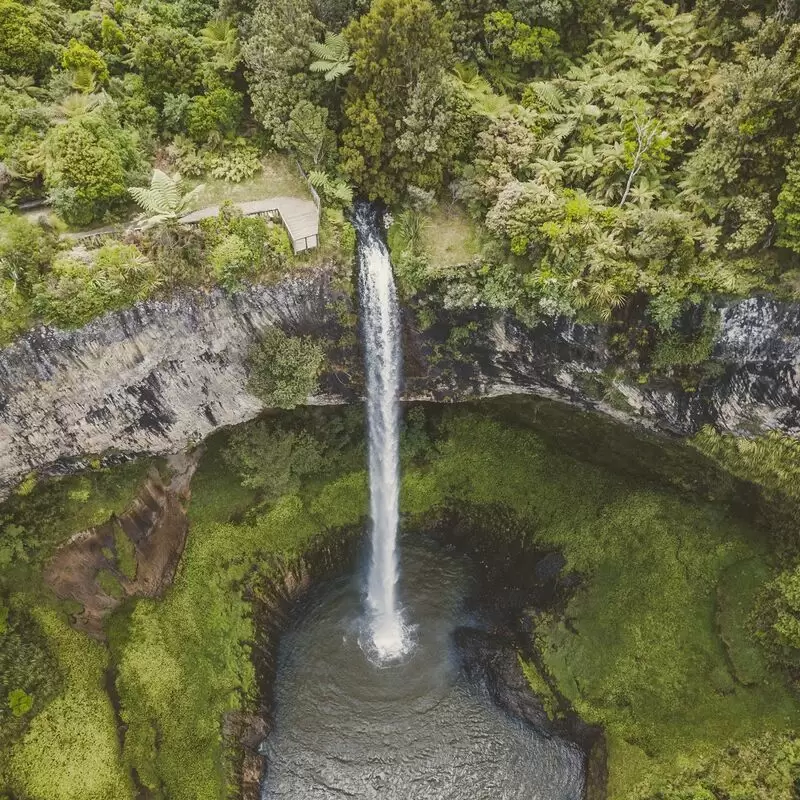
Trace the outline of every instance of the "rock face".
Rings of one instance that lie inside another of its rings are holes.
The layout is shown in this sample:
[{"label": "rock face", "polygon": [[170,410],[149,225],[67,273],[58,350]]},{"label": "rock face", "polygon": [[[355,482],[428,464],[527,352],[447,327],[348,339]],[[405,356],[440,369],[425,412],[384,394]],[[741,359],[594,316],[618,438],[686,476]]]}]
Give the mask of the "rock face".
[{"label": "rock face", "polygon": [[509,314],[483,319],[479,312],[457,320],[462,330],[472,330],[466,343],[457,345],[460,357],[442,359],[436,346],[446,339],[453,320],[437,323],[438,335],[411,336],[411,351],[415,353],[419,371],[408,379],[409,394],[434,399],[460,396],[466,391],[474,395],[531,393],[600,411],[626,423],[634,423],[680,436],[690,436],[709,423],[722,431],[748,436],[775,429],[793,436],[800,436],[800,306],[782,303],[761,296],[719,307],[720,323],[712,354],[713,373],[694,390],[685,389],[678,380],[662,378],[641,384],[614,375],[619,362],[608,345],[612,331],[605,325],[582,325],[561,317],[529,328]]},{"label": "rock face", "polygon": [[[334,270],[307,271],[273,286],[255,286],[231,296],[222,291],[186,293],[168,301],[148,301],[124,311],[110,313],[77,331],[39,328],[0,352],[0,497],[31,470],[56,472],[73,468],[90,454],[174,453],[223,426],[239,423],[257,415],[262,405],[246,391],[246,352],[262,330],[277,324],[291,332],[321,336],[328,341],[332,367],[322,382],[322,393],[309,403],[347,402],[358,398],[360,382],[357,337],[339,321],[353,306],[348,295],[335,287]],[[523,392],[559,399],[679,435],[690,435],[706,424],[747,436],[770,428],[800,435],[800,307],[755,297],[721,308],[721,326],[714,350],[718,373],[693,393],[668,380],[643,385],[607,378],[614,361],[609,345],[610,331],[604,326],[579,325],[561,318],[529,328],[511,316],[476,310],[464,315],[441,312],[433,325],[419,332],[406,312],[406,398],[442,400]],[[453,344],[454,326],[468,333]]]},{"label": "rock face", "polygon": [[220,428],[252,418],[261,411],[261,403],[246,391],[245,363],[249,347],[263,329],[275,325],[300,333],[324,334],[335,318],[330,307],[338,298],[327,272],[314,272],[271,286],[259,286],[233,296],[220,291],[187,294],[168,301],[147,301],[125,311],[110,313],[79,330],[67,331],[41,327],[0,352],[0,492],[32,469],[60,470],[82,456],[113,451],[121,454],[174,452]]}]

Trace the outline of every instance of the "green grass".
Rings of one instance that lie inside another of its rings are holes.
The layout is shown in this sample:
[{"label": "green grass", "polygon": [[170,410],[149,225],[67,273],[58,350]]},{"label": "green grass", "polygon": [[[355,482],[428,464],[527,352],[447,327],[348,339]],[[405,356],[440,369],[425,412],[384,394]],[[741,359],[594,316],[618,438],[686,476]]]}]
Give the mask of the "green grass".
[{"label": "green grass", "polygon": [[192,201],[190,211],[222,203],[226,200],[237,202],[256,200],[279,196],[294,196],[311,200],[311,195],[308,186],[299,173],[293,159],[288,156],[277,153],[271,153],[263,158],[263,171],[257,174],[250,179],[237,183],[216,179],[209,175],[185,181],[187,188],[193,188],[201,184],[205,187]]},{"label": "green grass", "polygon": [[[708,764],[724,771],[720,754],[757,752],[760,765],[790,750],[780,734],[800,726],[800,708],[749,635],[748,618],[759,589],[772,572],[769,539],[730,511],[737,487],[690,447],[634,436],[597,418],[539,402],[503,401],[450,409],[434,406],[409,411],[401,505],[407,529],[453,508],[486,516],[486,508],[504,507],[523,523],[500,536],[521,535],[534,548],[562,550],[569,569],[582,577],[562,616],[549,616],[537,625],[536,645],[547,676],[587,721],[604,725],[608,736],[610,800],[633,797],[642,780],[657,786],[681,776],[687,765]],[[320,440],[317,472],[303,473],[270,505],[268,490],[243,487],[237,462],[221,458],[230,433],[212,437],[193,481],[188,542],[173,585],[163,598],[126,602],[107,625],[126,735],[123,752],[119,753],[109,702],[101,685],[107,654],[46,607],[35,612],[66,676],[54,699],[34,707],[32,724],[9,759],[15,784],[32,798],[63,800],[130,796],[127,770],[133,769],[153,799],[225,798],[230,791],[229,755],[221,733],[226,712],[249,708],[257,695],[250,647],[255,635],[249,593],[281,563],[297,558],[321,534],[358,525],[367,511],[367,489],[360,418],[353,412],[300,410],[268,417],[277,430],[305,430]],[[74,526],[118,506],[131,491],[133,473],[121,484],[104,475],[95,486],[63,481],[35,487],[13,518],[40,519],[41,554]],[[524,665],[531,684],[554,714],[558,705],[537,665]],[[84,747],[89,749],[85,795],[71,767],[54,774],[66,756],[80,764]],[[45,514],[47,497],[67,498],[65,510]],[[77,736],[77,720],[85,715],[92,729]],[[771,756],[765,736],[779,737]],[[50,794],[41,794],[47,781],[55,781]],[[34,752],[49,754],[37,763]]]},{"label": "green grass", "polygon": [[135,579],[137,571],[137,564],[135,548],[133,543],[121,527],[117,525],[114,531],[114,547],[117,565],[121,573],[131,581]]},{"label": "green grass", "polygon": [[424,216],[425,226],[423,233],[423,246],[425,253],[429,256],[432,271],[458,266],[471,262],[480,252],[480,241],[476,226],[463,207],[454,203],[437,206]]},{"label": "green grass", "polygon": [[107,652],[101,645],[69,627],[65,619],[51,607],[39,606],[34,613],[55,649],[64,681],[64,689],[33,720],[25,735],[12,749],[8,766],[11,786],[22,796],[35,800],[123,800],[134,795],[130,779],[122,766],[113,709],[104,688],[104,674],[107,664]]},{"label": "green grass", "polygon": [[128,623],[114,627],[111,646],[118,664],[118,689],[122,704],[122,716],[128,726],[124,752],[126,764],[136,770],[141,782],[156,796],[175,800],[226,797],[229,790],[221,728],[224,713],[249,706],[257,692],[249,644],[255,637],[249,601],[242,594],[250,576],[270,574],[278,561],[290,561],[303,553],[311,540],[329,528],[359,522],[366,507],[366,484],[363,472],[345,474],[321,488],[310,487],[298,494],[285,495],[268,508],[251,511],[258,497],[254,491],[243,487],[220,458],[225,436],[212,441],[193,482],[188,542],[175,583],[162,601],[140,600],[130,612]]},{"label": "green grass", "polygon": [[[24,585],[26,579],[25,564],[39,564],[52,553],[55,547],[69,539],[71,535],[107,521],[114,514],[120,514],[131,505],[153,462],[148,458],[106,469],[98,469],[78,475],[41,481],[23,495],[15,494],[0,506],[0,586]],[[7,566],[14,566],[16,570],[2,569]]]},{"label": "green grass", "polygon": [[724,507],[690,499],[633,479],[622,479],[546,445],[535,432],[493,422],[488,414],[448,414],[439,456],[428,469],[411,471],[405,475],[403,509],[429,515],[430,508],[499,503],[512,509],[529,524],[535,546],[562,550],[570,568],[585,579],[568,604],[564,618],[537,632],[542,656],[559,689],[587,721],[605,725],[610,743],[610,797],[621,798],[646,776],[674,774],[681,764],[765,733],[789,730],[800,723],[800,708],[781,680],[762,663],[753,685],[736,683],[717,624],[717,592],[722,585],[727,609],[738,609],[725,617],[725,636],[735,664],[739,660],[753,670],[755,662],[747,656],[745,620],[757,579],[740,583],[725,579],[732,567],[756,575],[764,574],[763,546],[753,532],[729,516]]},{"label": "green grass", "polygon": [[124,596],[124,591],[118,579],[114,574],[107,570],[100,570],[96,577],[96,582],[102,591],[109,596],[116,599],[120,599]]}]

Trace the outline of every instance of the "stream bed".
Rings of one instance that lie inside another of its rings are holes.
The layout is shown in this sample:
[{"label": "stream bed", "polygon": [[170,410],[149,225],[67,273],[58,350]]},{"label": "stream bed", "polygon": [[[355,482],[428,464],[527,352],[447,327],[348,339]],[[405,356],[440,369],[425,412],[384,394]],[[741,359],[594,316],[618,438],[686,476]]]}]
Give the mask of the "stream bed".
[{"label": "stream bed", "polygon": [[435,545],[404,540],[400,592],[405,619],[414,626],[415,649],[403,663],[378,668],[368,661],[361,648],[363,581],[358,573],[324,584],[305,602],[281,642],[275,692],[274,730],[265,743],[269,768],[262,789],[262,800],[326,800],[334,798],[376,798],[396,800],[580,800],[583,791],[584,755],[576,745],[523,724],[496,707],[481,688],[471,685],[460,668],[451,633],[460,625],[471,622],[463,606],[471,583],[469,560],[455,557]]}]

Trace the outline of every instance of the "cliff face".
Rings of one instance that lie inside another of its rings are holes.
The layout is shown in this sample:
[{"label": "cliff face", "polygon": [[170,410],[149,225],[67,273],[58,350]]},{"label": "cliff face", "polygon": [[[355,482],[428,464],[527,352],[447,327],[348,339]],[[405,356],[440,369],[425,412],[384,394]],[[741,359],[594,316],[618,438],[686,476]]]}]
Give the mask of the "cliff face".
[{"label": "cliff face", "polygon": [[336,320],[330,308],[338,297],[326,272],[307,273],[274,286],[259,286],[231,296],[221,291],[188,294],[169,301],[147,301],[125,311],[111,313],[74,332],[41,327],[0,352],[0,493],[34,468],[57,472],[89,454],[167,453],[176,451],[223,426],[238,423],[257,415],[262,408],[258,400],[247,393],[245,364],[248,348],[263,329],[276,324],[299,333],[321,333]]},{"label": "cliff face", "polygon": [[[263,329],[277,324],[292,332],[325,337],[334,367],[323,379],[321,396],[308,399],[312,403],[347,402],[358,397],[360,381],[356,337],[341,324],[338,312],[350,299],[336,289],[330,271],[306,272],[274,286],[255,286],[233,296],[220,291],[186,294],[169,301],[147,301],[125,311],[111,313],[75,332],[41,328],[0,352],[0,497],[31,470],[56,472],[73,468],[92,454],[172,453],[220,428],[250,419],[262,410],[259,401],[247,393],[245,361],[249,347]],[[436,323],[420,333],[409,320],[406,326],[407,398],[445,400],[496,394],[527,392],[595,408],[624,421],[633,421],[680,435],[690,435],[706,423],[747,436],[770,428],[800,435],[800,308],[756,297],[721,309],[721,328],[713,351],[718,371],[695,392],[685,391],[676,380],[643,385],[608,378],[614,360],[609,348],[609,330],[602,326],[579,325],[561,319],[528,328],[512,317],[477,310],[457,317],[442,311]]]},{"label": "cliff face", "polygon": [[[693,435],[705,424],[747,437],[775,429],[794,436],[800,435],[800,306],[757,297],[719,307],[720,321],[711,356],[712,369],[696,388],[686,389],[679,380],[663,377],[641,383],[620,377],[619,358],[609,347],[612,330],[605,325],[581,325],[561,317],[529,328],[509,314],[486,319],[479,312],[456,320],[442,320],[429,333],[412,337],[411,353],[416,353],[419,370],[407,382],[412,394],[438,399],[462,394],[466,390],[474,394],[532,393],[598,410],[626,423],[635,423],[681,436]],[[452,341],[453,321],[470,332],[466,342],[445,345],[445,358],[441,359],[441,341]]]}]

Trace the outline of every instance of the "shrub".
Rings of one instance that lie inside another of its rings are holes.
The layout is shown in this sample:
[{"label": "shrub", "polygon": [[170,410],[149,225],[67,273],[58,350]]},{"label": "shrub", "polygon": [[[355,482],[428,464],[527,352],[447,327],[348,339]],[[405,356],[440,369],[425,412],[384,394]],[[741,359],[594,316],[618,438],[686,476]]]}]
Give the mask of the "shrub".
[{"label": "shrub", "polygon": [[90,73],[98,83],[105,83],[109,77],[108,67],[102,56],[96,51],[73,38],[62,55],[62,65],[65,69],[70,70],[74,73]]},{"label": "shrub", "polygon": [[20,216],[5,215],[0,217],[0,280],[4,279],[13,282],[17,290],[27,294],[48,268],[56,252],[57,246],[57,235],[52,229],[42,224],[32,223]]},{"label": "shrub", "polygon": [[293,408],[302,403],[318,389],[318,378],[325,360],[324,350],[321,344],[308,337],[292,337],[278,329],[270,329],[252,349],[248,359],[249,376],[248,389],[268,406],[284,408]]},{"label": "shrub", "polygon": [[245,281],[254,279],[262,275],[278,275],[285,271],[291,248],[284,230],[262,218],[246,218],[231,204],[225,204],[217,217],[203,221],[201,226],[206,238],[206,245],[209,249],[208,262],[218,281],[229,290],[235,289]]},{"label": "shrub", "polygon": [[13,0],[0,0],[0,40],[3,44],[0,48],[0,72],[24,74],[37,74],[42,66],[44,40],[35,22],[35,12],[31,6],[27,6]]},{"label": "shrub", "polygon": [[247,144],[246,140],[239,138],[235,143],[225,149],[222,153],[213,156],[210,160],[212,164],[211,174],[215,178],[235,182],[239,182],[251,177],[262,168],[260,157],[258,149]]},{"label": "shrub", "polygon": [[0,281],[0,347],[10,343],[16,336],[27,328],[32,322],[28,303],[11,280]]},{"label": "shrub", "polygon": [[193,98],[187,112],[187,129],[191,137],[198,142],[206,142],[215,133],[224,138],[233,134],[238,126],[242,112],[242,95],[227,88],[220,88],[212,91],[208,94]]},{"label": "shrub", "polygon": [[90,112],[51,129],[45,141],[45,182],[51,193],[54,206],[66,222],[76,225],[86,225],[96,220],[102,219],[125,206],[130,201],[126,186],[141,163],[136,134],[121,128],[114,116],[100,112]]},{"label": "shrub", "polygon": [[111,244],[99,249],[92,264],[68,256],[56,260],[48,279],[37,287],[34,305],[45,321],[64,327],[77,327],[110,310],[125,307],[149,296],[161,282],[154,265],[133,245]]}]

